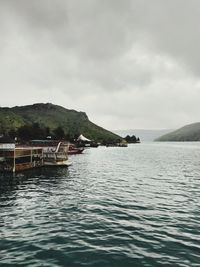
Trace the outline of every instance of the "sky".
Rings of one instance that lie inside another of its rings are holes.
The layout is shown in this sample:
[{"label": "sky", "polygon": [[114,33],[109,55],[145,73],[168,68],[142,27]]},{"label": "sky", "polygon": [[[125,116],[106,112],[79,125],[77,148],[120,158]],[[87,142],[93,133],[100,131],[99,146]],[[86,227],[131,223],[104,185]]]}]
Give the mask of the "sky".
[{"label": "sky", "polygon": [[187,124],[200,121],[200,26],[200,0],[194,0],[75,0],[0,0],[0,106],[14,106],[48,102],[63,106],[67,108],[86,112],[90,120],[99,125],[110,130],[129,129],[175,129]]}]

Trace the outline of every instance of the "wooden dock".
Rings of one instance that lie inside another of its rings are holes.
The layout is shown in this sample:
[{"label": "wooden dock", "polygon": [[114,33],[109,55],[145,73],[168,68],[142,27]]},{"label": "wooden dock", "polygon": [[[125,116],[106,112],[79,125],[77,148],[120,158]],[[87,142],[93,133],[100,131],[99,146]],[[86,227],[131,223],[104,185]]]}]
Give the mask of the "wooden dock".
[{"label": "wooden dock", "polygon": [[0,144],[0,171],[12,172],[14,173],[15,172],[24,170],[43,166],[43,149],[38,147],[18,146],[12,143],[12,144],[6,143],[8,144],[3,143],[5,144]]}]

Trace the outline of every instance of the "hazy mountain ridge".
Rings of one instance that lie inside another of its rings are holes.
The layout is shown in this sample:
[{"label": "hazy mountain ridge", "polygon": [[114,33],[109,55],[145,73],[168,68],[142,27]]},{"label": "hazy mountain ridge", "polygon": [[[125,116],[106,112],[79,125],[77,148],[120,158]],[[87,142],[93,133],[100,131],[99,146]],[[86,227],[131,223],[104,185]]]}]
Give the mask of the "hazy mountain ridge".
[{"label": "hazy mountain ridge", "polygon": [[198,122],[196,123],[190,124],[180,128],[174,131],[164,135],[156,139],[156,141],[200,141],[200,122]]},{"label": "hazy mountain ridge", "polygon": [[76,135],[83,134],[89,138],[97,141],[106,140],[115,140],[120,138],[119,136],[95,124],[89,120],[85,112],[79,112],[75,110],[70,110],[60,106],[49,103],[44,104],[42,103],[37,103],[37,104],[22,106],[16,106],[11,108],[5,107],[0,108],[0,133],[5,133],[12,129],[17,129],[22,126],[27,124],[38,123],[43,127],[49,127],[51,131],[57,127],[62,127],[66,134],[73,136]]},{"label": "hazy mountain ridge", "polygon": [[173,130],[167,129],[156,130],[150,129],[152,130],[140,129],[130,129],[126,130],[116,130],[112,132],[114,132],[122,137],[124,137],[128,135],[135,135],[135,136],[140,138],[141,141],[154,141],[154,140],[162,135],[163,135],[172,131]]}]

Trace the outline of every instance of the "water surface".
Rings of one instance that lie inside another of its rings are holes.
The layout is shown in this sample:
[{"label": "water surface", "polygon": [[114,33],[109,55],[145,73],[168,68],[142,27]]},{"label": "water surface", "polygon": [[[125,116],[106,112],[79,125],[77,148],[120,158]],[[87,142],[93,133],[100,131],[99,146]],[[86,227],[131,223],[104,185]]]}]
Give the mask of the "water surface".
[{"label": "water surface", "polygon": [[96,149],[88,149],[81,155],[71,156],[73,164],[68,170],[64,168],[48,169],[39,169],[17,174],[15,176],[1,175],[0,180],[0,266],[100,266],[104,267],[131,266],[184,266],[200,266],[200,143],[145,143],[143,144],[131,145],[127,148],[112,148],[100,147]]}]

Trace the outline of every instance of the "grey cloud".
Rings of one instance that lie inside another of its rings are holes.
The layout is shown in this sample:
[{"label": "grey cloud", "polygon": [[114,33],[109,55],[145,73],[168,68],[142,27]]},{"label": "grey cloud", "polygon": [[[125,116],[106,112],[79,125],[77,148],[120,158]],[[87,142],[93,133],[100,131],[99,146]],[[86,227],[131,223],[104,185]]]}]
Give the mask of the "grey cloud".
[{"label": "grey cloud", "polygon": [[106,61],[113,57],[121,56],[137,42],[146,42],[146,45],[160,53],[168,53],[173,56],[179,56],[181,60],[186,61],[192,68],[198,68],[199,62],[198,50],[200,39],[199,17],[200,13],[200,4],[198,0],[192,0],[188,1],[178,0],[173,1],[155,0],[151,1],[151,5],[148,0],[128,0],[124,1],[120,0],[111,0],[107,1],[103,0],[87,0],[83,1],[57,0],[30,1],[24,0],[8,0],[0,2],[4,7],[3,11],[10,15],[10,20],[14,17],[19,23],[21,20],[21,27],[27,27],[25,34],[31,33],[36,38],[40,36],[36,34],[47,34],[59,45],[63,45],[63,49],[70,47],[86,59],[101,61],[102,60]]},{"label": "grey cloud", "polygon": [[157,0],[151,1],[151,5],[145,5],[149,7],[143,13],[142,9],[147,1],[143,0],[139,6],[139,10],[137,20],[138,24],[137,24],[140,29],[141,34],[145,35],[149,46],[150,46],[158,53],[162,53],[167,54],[171,57],[175,58],[181,64],[185,64],[185,66],[193,72],[198,73],[200,69],[198,48],[200,43],[200,28],[198,27],[199,23],[200,13],[200,2],[197,0],[188,1],[184,1],[180,0],[172,1]]},{"label": "grey cloud", "polygon": [[[136,123],[147,123],[151,120],[158,120],[153,124],[160,125],[166,120],[172,129],[168,117],[172,116],[172,111],[167,111],[168,104],[171,100],[168,91],[179,92],[175,96],[182,90],[188,96],[188,90],[195,90],[195,98],[197,98],[199,90],[197,85],[199,81],[198,75],[200,68],[198,48],[200,40],[199,24],[200,2],[193,0],[188,1],[184,0],[83,0],[0,0],[0,32],[1,36],[0,49],[0,90],[4,90],[4,103],[22,104],[22,95],[26,95],[29,101],[57,102],[70,108],[68,102],[75,108],[80,109],[96,114],[97,118],[105,118],[105,126],[112,122],[108,114],[113,118],[128,117],[127,125],[131,120],[129,115],[135,106],[132,119]],[[172,107],[175,111],[174,121],[184,120],[186,116],[181,116],[184,112],[182,103],[187,104],[187,98],[182,102],[177,98],[177,103]],[[156,116],[154,109],[156,103],[163,115]],[[107,99],[103,105],[98,101],[101,96]],[[111,108],[110,104],[114,98],[120,108],[115,105]],[[12,94],[17,97],[11,101],[7,97]],[[160,105],[158,104],[166,97],[166,104]],[[145,101],[153,96],[155,101]],[[188,104],[191,106],[192,98]]]},{"label": "grey cloud", "polygon": [[11,18],[14,16],[17,21],[21,24],[22,29],[27,28],[25,34],[28,35],[30,31],[33,38],[38,38],[42,34],[48,34],[48,37],[58,45],[63,46],[63,49],[70,47],[77,53],[85,58],[100,60],[108,60],[108,58],[118,55],[126,51],[127,47],[131,47],[129,29],[128,25],[131,15],[129,11],[131,2],[128,0],[124,3],[121,1],[99,1],[95,0],[75,1],[48,0],[41,1],[37,0],[35,1],[17,0],[19,1],[8,0],[6,6],[4,3],[4,7]]},{"label": "grey cloud", "polygon": [[41,1],[37,0],[33,1],[21,0],[14,1],[16,0],[10,0],[6,1],[3,1],[4,11],[6,8],[8,13],[9,12],[11,16],[16,16],[19,20],[24,21],[25,25],[29,25],[30,27],[37,28],[40,30],[44,28],[54,31],[55,31],[61,26],[66,23],[67,19],[67,15],[65,1],[61,0],[43,0]]}]

